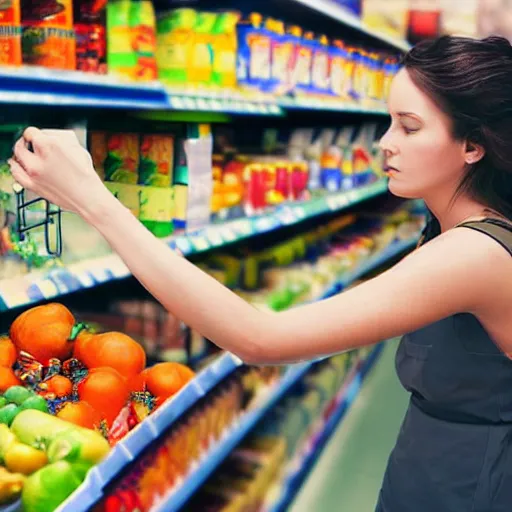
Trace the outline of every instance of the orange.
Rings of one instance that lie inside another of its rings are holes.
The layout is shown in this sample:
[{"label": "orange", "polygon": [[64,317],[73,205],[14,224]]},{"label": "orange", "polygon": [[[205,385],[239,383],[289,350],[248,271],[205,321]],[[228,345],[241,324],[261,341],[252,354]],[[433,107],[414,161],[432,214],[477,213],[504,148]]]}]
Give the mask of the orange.
[{"label": "orange", "polygon": [[71,381],[67,378],[60,375],[56,375],[44,383],[47,385],[47,392],[55,394],[56,397],[62,397],[66,396],[71,395],[73,389],[73,385]]},{"label": "orange", "polygon": [[146,383],[148,391],[160,400],[164,400],[175,394],[183,388],[189,381],[193,379],[195,375],[193,371],[187,367],[178,363],[170,362],[163,362],[155,365],[147,370],[147,374]]},{"label": "orange", "polygon": [[12,368],[17,359],[17,351],[15,346],[11,340],[8,336],[2,336],[0,339],[0,367]]},{"label": "orange", "polygon": [[66,403],[62,409],[58,412],[56,416],[61,419],[85,428],[93,429],[100,424],[100,414],[88,403],[84,401]]},{"label": "orange", "polygon": [[10,337],[18,351],[23,351],[29,353],[39,362],[46,365],[51,358],[56,358],[62,361],[69,357],[73,349],[73,343],[69,339],[76,320],[71,312],[64,306],[60,304],[49,304],[29,309],[16,318],[10,329]]},{"label": "orange", "polygon": [[79,349],[80,359],[88,368],[110,367],[113,368],[126,378],[130,378],[134,377],[144,369],[146,364],[146,356],[144,350],[141,345],[127,335],[116,332],[110,332],[102,334],[95,335],[85,343],[83,347]]},{"label": "orange", "polygon": [[17,385],[21,385],[20,380],[16,376],[11,368],[0,367],[0,392],[4,392],[11,387]]},{"label": "orange", "polygon": [[106,367],[90,370],[88,375],[78,386],[78,393],[80,400],[88,403],[106,420],[108,425],[111,426],[116,417],[127,402],[129,394],[129,388],[127,383],[121,374],[114,369]]}]

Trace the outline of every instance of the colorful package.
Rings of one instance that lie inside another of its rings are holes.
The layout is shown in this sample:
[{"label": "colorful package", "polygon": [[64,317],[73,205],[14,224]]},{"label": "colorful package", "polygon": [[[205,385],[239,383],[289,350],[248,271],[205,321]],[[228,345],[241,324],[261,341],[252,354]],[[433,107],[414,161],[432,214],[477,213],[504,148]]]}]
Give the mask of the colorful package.
[{"label": "colorful package", "polygon": [[27,0],[23,0],[21,4],[22,22],[22,55],[23,63],[51,68],[72,70],[76,69],[76,48],[75,33],[73,29],[73,9],[72,0],[63,0],[59,2],[53,0],[35,2]]},{"label": "colorful package", "polygon": [[238,39],[236,29],[237,24],[240,18],[240,13],[232,11],[218,14],[215,25],[213,29],[212,46],[212,83],[222,88],[234,88],[237,84],[237,75],[236,77]]},{"label": "colorful package", "polygon": [[301,52],[302,38],[302,29],[297,26],[292,26],[287,29],[287,38],[290,43],[292,48],[291,52],[288,74],[289,72],[288,78],[290,91],[295,91],[297,84],[299,72],[298,71],[298,65]]},{"label": "colorful package", "polygon": [[21,9],[20,0],[11,0],[0,4],[0,65],[18,66],[22,64],[21,37]]},{"label": "colorful package", "polygon": [[257,13],[250,14],[249,20],[239,24],[238,29],[238,49],[237,76],[239,84],[263,90],[267,87],[271,76],[271,39],[269,31],[263,25],[263,19],[261,15]]},{"label": "colorful package", "polygon": [[367,89],[368,71],[368,64],[367,53],[362,49],[358,49],[353,53],[354,60],[353,75],[352,73],[351,94],[356,101],[359,101],[365,98],[365,93]]},{"label": "colorful package", "polygon": [[137,218],[139,218],[141,211],[141,187],[136,186],[123,183],[111,182],[104,183],[109,191]]},{"label": "colorful package", "polygon": [[140,149],[140,156],[138,174],[138,183],[141,185],[146,185],[154,187],[170,187],[172,182],[172,171],[174,164],[174,139],[172,135],[149,134],[145,134],[141,136]]},{"label": "colorful package", "polygon": [[69,30],[73,28],[73,4],[72,0],[22,0],[21,4],[22,22],[30,26],[49,27]]},{"label": "colorful package", "polygon": [[133,39],[130,26],[131,0],[110,0],[107,5],[107,31],[108,35],[107,56],[107,63],[109,72],[124,78],[135,79],[135,70],[137,66],[138,57],[132,45]]},{"label": "colorful package", "polygon": [[305,34],[299,46],[299,50],[295,70],[295,76],[294,83],[297,83],[296,87],[299,91],[306,92],[311,92],[312,88],[313,55],[315,48],[314,35],[310,32]]},{"label": "colorful package", "polygon": [[290,88],[290,79],[291,65],[294,52],[294,46],[293,39],[286,35],[283,22],[279,21],[274,21],[272,25],[271,48],[271,71],[270,90],[275,93],[280,94],[287,92]]},{"label": "colorful package", "polygon": [[109,181],[136,185],[138,180],[139,158],[139,138],[138,134],[124,133],[110,133],[108,136],[107,146],[108,152],[104,165],[105,181]]},{"label": "colorful package", "polygon": [[217,16],[215,13],[202,11],[197,14],[194,30],[192,58],[188,65],[188,81],[195,84],[206,85],[210,85],[212,81],[212,74],[213,58],[212,53],[213,31],[216,21]]},{"label": "colorful package", "polygon": [[348,99],[349,77],[347,74],[348,68],[348,53],[342,41],[334,41],[333,45],[330,50],[331,57],[330,78],[330,91],[332,95],[344,100]]},{"label": "colorful package", "polygon": [[152,233],[161,238],[169,236],[174,231],[172,219],[174,210],[173,198],[174,196],[171,188],[161,188],[144,186],[140,188],[140,208],[139,219]]},{"label": "colorful package", "polygon": [[328,46],[329,42],[326,36],[321,36],[319,40],[315,42],[312,59],[311,85],[313,93],[328,94],[330,91],[330,61],[329,48]]},{"label": "colorful package", "polygon": [[99,74],[107,74],[106,51],[106,28],[104,23],[81,23],[75,25],[76,41],[76,66],[77,70]]},{"label": "colorful package", "polygon": [[157,58],[159,79],[165,83],[173,85],[175,84],[186,85],[188,78],[188,67],[192,59],[194,40],[194,30],[198,14],[194,9],[176,9],[176,10],[165,12],[160,14],[157,21]]},{"label": "colorful package", "polygon": [[136,66],[134,72],[134,76],[137,81],[149,81],[156,80],[158,75],[157,71],[156,48],[156,20],[155,11],[151,0],[137,0],[132,2],[130,13],[130,28],[132,41],[132,45],[136,55]]}]

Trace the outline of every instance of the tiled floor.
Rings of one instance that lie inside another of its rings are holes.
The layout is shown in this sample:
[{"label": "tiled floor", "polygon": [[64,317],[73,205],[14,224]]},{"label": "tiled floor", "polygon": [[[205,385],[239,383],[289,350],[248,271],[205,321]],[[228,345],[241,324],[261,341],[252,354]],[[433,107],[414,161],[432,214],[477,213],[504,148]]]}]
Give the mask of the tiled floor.
[{"label": "tiled floor", "polygon": [[368,376],[358,397],[332,438],[293,506],[290,512],[373,512],[389,454],[393,447],[407,404],[408,396],[399,383],[395,372],[394,361],[397,342],[389,342],[385,348],[379,361]]}]

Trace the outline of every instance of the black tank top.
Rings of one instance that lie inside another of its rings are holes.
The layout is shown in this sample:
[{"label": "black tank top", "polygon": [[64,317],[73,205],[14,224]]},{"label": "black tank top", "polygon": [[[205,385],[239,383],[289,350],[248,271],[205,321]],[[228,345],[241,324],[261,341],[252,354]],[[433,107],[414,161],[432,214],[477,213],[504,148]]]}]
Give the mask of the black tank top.
[{"label": "black tank top", "polygon": [[[395,447],[390,458],[377,508],[381,512],[512,512],[512,360],[502,353],[476,317],[470,314],[456,314],[404,336],[397,351],[396,366],[400,382],[411,395],[410,404]],[[512,226],[502,221],[487,219],[482,221],[465,223],[460,226],[481,232],[493,238],[512,255]]]}]

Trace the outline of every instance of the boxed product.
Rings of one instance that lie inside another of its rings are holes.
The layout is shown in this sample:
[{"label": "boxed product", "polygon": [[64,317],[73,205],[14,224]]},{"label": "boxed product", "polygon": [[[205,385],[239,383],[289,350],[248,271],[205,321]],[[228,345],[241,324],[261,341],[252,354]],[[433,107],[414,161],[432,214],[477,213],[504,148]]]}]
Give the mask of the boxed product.
[{"label": "boxed product", "polygon": [[263,91],[267,90],[270,82],[272,70],[272,41],[271,32],[268,27],[264,22],[262,14],[257,13],[252,13],[247,20],[244,20],[238,24],[238,46],[237,79],[240,85]]},{"label": "boxed product", "polygon": [[11,0],[0,5],[0,65],[18,66],[22,64],[21,37],[21,7],[20,0]]},{"label": "boxed product", "polygon": [[138,173],[138,183],[141,185],[146,185],[154,187],[170,187],[172,183],[172,179],[174,163],[174,136],[165,134],[142,134],[140,141],[140,155]]},{"label": "boxed product", "polygon": [[76,45],[75,32],[73,26],[73,9],[72,0],[62,0],[58,2],[54,0],[40,0],[36,2],[27,0],[22,0],[21,5],[22,37],[22,43],[23,63],[53,68],[72,70],[76,69]]}]

